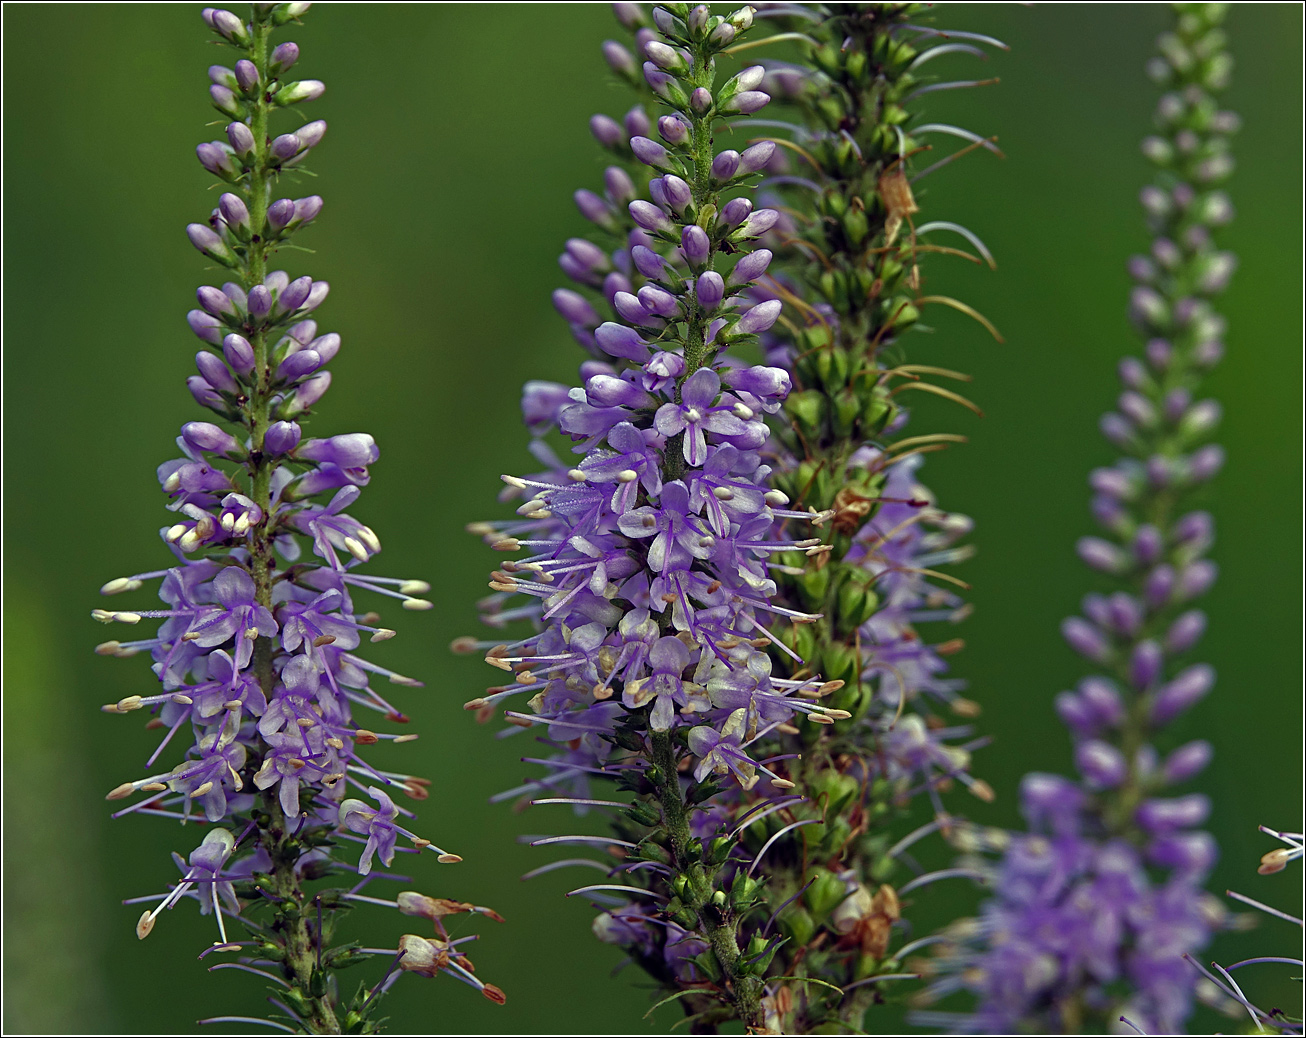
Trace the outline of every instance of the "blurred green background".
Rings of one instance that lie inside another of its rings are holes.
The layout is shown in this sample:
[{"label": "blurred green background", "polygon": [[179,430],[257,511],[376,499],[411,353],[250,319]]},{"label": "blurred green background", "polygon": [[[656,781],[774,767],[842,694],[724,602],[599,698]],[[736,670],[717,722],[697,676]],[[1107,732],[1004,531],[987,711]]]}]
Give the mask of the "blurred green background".
[{"label": "blurred green background", "polygon": [[[566,899],[563,873],[522,885],[516,877],[548,856],[513,842],[516,833],[556,831],[562,817],[515,816],[486,798],[523,778],[524,739],[497,741],[460,709],[489,680],[480,660],[447,655],[450,638],[469,631],[492,557],[461,531],[465,521],[494,514],[499,474],[525,464],[516,401],[523,378],[571,379],[578,356],[549,302],[562,240],[583,230],[569,194],[597,183],[602,165],[585,126],[591,112],[623,113],[631,100],[605,73],[596,46],[614,31],[606,6],[327,5],[315,8],[293,36],[304,50],[299,72],[329,83],[312,112],[332,125],[307,190],[327,199],[320,225],[301,238],[317,255],[285,254],[290,271],[330,279],[335,291],[319,317],[345,341],[315,432],[372,431],[384,450],[358,514],[386,543],[378,572],[430,578],[436,611],[399,618],[400,637],[374,656],[428,684],[402,700],[423,739],[388,758],[435,780],[419,829],[465,856],[465,865],[417,867],[422,890],[498,907],[508,923],[478,922],[477,969],[509,993],[501,1009],[454,982],[405,979],[389,1002],[394,1032],[637,1032],[670,1027],[674,1008],[642,1021],[648,1000],[633,971],[609,979],[620,954],[590,939],[588,907]],[[108,635],[88,618],[104,579],[168,563],[156,529],[167,521],[153,472],[196,409],[183,385],[196,345],[182,319],[206,273],[181,231],[214,203],[193,145],[221,135],[206,100],[206,67],[226,54],[207,45],[196,5],[5,5],[5,144],[4,1022],[6,1031],[187,1032],[199,1015],[259,1012],[257,982],[233,973],[206,975],[193,954],[211,939],[209,920],[178,910],[139,943],[123,898],[158,891],[175,874],[166,852],[191,850],[199,835],[139,817],[110,824],[103,793],[139,771],[153,741],[134,720],[100,714],[98,705],[150,687],[145,662],[96,658],[90,647]],[[1051,713],[1051,696],[1081,673],[1056,629],[1090,584],[1071,547],[1089,528],[1085,472],[1111,458],[1095,423],[1116,392],[1114,361],[1137,345],[1125,319],[1125,258],[1146,244],[1135,196],[1147,173],[1137,147],[1156,96],[1141,70],[1168,12],[1147,5],[946,5],[939,25],[996,34],[1013,45],[984,68],[1001,86],[931,95],[927,116],[999,136],[1007,160],[976,154],[925,181],[922,219],[958,219],[983,237],[1000,261],[995,273],[944,258],[929,262],[930,288],[974,303],[1004,332],[1003,346],[955,313],[930,313],[938,333],[911,341],[920,360],[970,370],[985,419],[946,405],[919,408],[916,429],[965,432],[971,443],[930,460],[924,475],[946,506],[975,516],[980,554],[964,568],[976,608],[957,662],[995,740],[975,768],[1000,792],[995,805],[965,804],[978,819],[1015,824],[1015,785],[1024,770],[1068,767],[1067,738]],[[1183,723],[1182,736],[1209,735],[1219,751],[1206,779],[1224,859],[1212,882],[1291,908],[1300,877],[1258,878],[1253,866],[1270,844],[1256,823],[1296,827],[1301,817],[1301,7],[1242,4],[1228,18],[1237,71],[1227,102],[1244,117],[1232,190],[1239,218],[1223,239],[1242,265],[1222,305],[1230,320],[1228,358],[1210,382],[1228,415],[1220,436],[1230,459],[1213,497],[1222,577],[1207,603],[1213,624],[1202,651],[1220,672],[1218,690]],[[1295,948],[1298,936],[1273,921],[1220,943],[1223,961]],[[975,905],[973,890],[939,884],[921,919],[943,921]],[[1293,1006],[1287,967],[1265,967],[1248,982],[1253,995]],[[358,912],[371,941],[393,941],[393,918]],[[950,72],[973,76],[973,58],[951,57]],[[899,1019],[888,1011],[867,1024],[892,1033]]]}]

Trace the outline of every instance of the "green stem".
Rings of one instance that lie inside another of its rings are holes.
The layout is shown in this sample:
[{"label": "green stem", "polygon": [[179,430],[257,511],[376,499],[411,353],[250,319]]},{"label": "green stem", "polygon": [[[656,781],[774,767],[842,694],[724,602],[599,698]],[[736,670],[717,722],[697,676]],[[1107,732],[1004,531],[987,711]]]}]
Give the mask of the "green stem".
[{"label": "green stem", "polygon": [[[295,867],[303,848],[293,835],[299,820],[286,818],[274,786],[263,794],[262,803],[269,820],[260,835],[273,860],[272,886],[280,902],[274,928],[280,933],[284,947],[283,974],[305,1006],[304,1025],[313,1034],[342,1034],[331,999],[320,977],[314,978],[321,951],[321,934],[311,934],[305,898]],[[267,332],[261,329],[249,335],[255,356],[254,383],[244,413],[250,436],[251,497],[264,516],[252,533],[251,572],[259,605],[271,609],[275,570],[271,482],[277,464],[263,453],[264,438],[271,422],[272,398],[272,369]],[[242,278],[246,291],[263,282],[267,272],[267,212],[275,173],[270,169],[268,124],[271,105],[267,92],[270,24],[259,17],[256,7],[251,19],[250,59],[258,67],[262,92],[252,104],[250,127],[256,144],[246,194],[252,234]],[[264,695],[270,702],[275,691],[274,639],[260,636],[254,644],[254,668]],[[315,998],[310,992],[317,986],[324,992]],[[268,748],[260,739],[259,749],[265,753]]]}]

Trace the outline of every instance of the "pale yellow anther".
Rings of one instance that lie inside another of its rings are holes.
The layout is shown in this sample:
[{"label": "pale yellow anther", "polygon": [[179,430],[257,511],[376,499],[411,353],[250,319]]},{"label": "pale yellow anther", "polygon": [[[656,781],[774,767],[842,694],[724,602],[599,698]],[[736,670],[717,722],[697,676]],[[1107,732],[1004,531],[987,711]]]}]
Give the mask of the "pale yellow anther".
[{"label": "pale yellow anther", "polygon": [[243,705],[242,701],[238,699],[225,701],[223,704],[224,709],[231,711],[239,711],[242,709]]},{"label": "pale yellow anther", "polygon": [[196,640],[202,635],[198,632],[188,631],[181,636],[181,641],[191,642]]},{"label": "pale yellow anther", "polygon": [[165,479],[162,485],[162,489],[167,493],[172,493],[181,487],[181,478],[179,472],[174,472]]},{"label": "pale yellow anther", "polygon": [[717,499],[723,501],[728,501],[733,499],[734,495],[733,491],[726,487],[719,486],[713,488],[713,496]]},{"label": "pale yellow anther", "polygon": [[183,524],[176,524],[168,529],[165,535],[165,540],[171,543],[175,543],[188,532],[188,528]]},{"label": "pale yellow anther", "polygon": [[337,737],[331,737],[325,740],[326,744],[336,750],[341,750],[344,746],[344,741]]},{"label": "pale yellow anther", "polygon": [[500,476],[502,481],[509,486],[518,489],[525,489],[527,485],[525,481],[515,476],[505,474]]},{"label": "pale yellow anther", "polygon": [[343,541],[344,546],[357,560],[367,562],[370,556],[365,546],[357,539],[353,537],[345,537]]},{"label": "pale yellow anther", "polygon": [[808,715],[809,718],[812,722],[823,725],[831,725],[835,723],[834,719],[822,714],[813,713]]},{"label": "pale yellow anther", "polygon": [[160,782],[149,782],[140,787],[141,791],[152,792],[159,792],[167,790],[168,786],[164,783]]},{"label": "pale yellow anther", "polygon": [[139,695],[131,695],[118,701],[117,707],[120,712],[126,712],[138,709],[142,706],[142,697]]},{"label": "pale yellow anther", "polygon": [[313,647],[321,647],[332,644],[336,641],[336,637],[333,635],[328,635],[324,634],[317,637],[313,640]]},{"label": "pale yellow anther", "polygon": [[491,546],[495,551],[510,552],[520,550],[521,544],[517,538],[511,538],[511,537],[495,541]]},{"label": "pale yellow anther", "polygon": [[397,744],[405,743],[415,741],[419,738],[419,735],[415,733],[409,733],[394,737],[393,742]]},{"label": "pale yellow anther", "polygon": [[171,701],[179,705],[193,705],[193,700],[192,698],[181,693],[176,693],[171,697]]},{"label": "pale yellow anther", "polygon": [[1292,858],[1292,851],[1285,847],[1272,850],[1263,855],[1257,872],[1262,875],[1268,875],[1281,871]]},{"label": "pale yellow anther", "polygon": [[394,673],[389,676],[389,682],[408,687],[421,687],[421,682],[417,680],[397,673]]},{"label": "pale yellow anther", "polygon": [[616,478],[618,482],[625,484],[631,483],[638,479],[638,471],[631,469],[619,471]]},{"label": "pale yellow anther", "polygon": [[402,601],[401,605],[405,610],[414,611],[426,611],[434,608],[433,603],[429,600],[417,598],[407,598]]},{"label": "pale yellow anther", "polygon": [[152,912],[147,910],[142,915],[136,924],[135,931],[138,938],[142,940],[146,938],[153,929],[155,918]]},{"label": "pale yellow anther", "polygon": [[113,788],[105,797],[106,800],[117,800],[125,798],[135,792],[136,788],[135,784],[131,782],[125,782]]},{"label": "pale yellow anther", "polygon": [[114,611],[96,608],[91,611],[91,617],[98,622],[107,624],[113,621],[114,615]]},{"label": "pale yellow anther", "polygon": [[202,796],[212,790],[214,783],[210,780],[202,784],[191,792],[190,796]]},{"label": "pale yellow anther", "polygon": [[764,500],[767,505],[773,507],[783,507],[789,504],[789,497],[781,491],[777,490],[770,490],[764,496]]},{"label": "pale yellow anther", "polygon": [[354,741],[360,745],[372,745],[379,741],[378,736],[373,731],[360,728],[355,731],[354,736]]},{"label": "pale yellow anther", "polygon": [[426,847],[431,845],[431,841],[424,838],[417,837],[413,837],[412,840],[413,845],[418,849],[425,849]]},{"label": "pale yellow anther", "polygon": [[298,718],[296,724],[305,729],[313,727],[316,723],[312,718]]},{"label": "pale yellow anther", "polygon": [[986,803],[992,803],[996,796],[995,792],[989,783],[981,779],[973,779],[969,786],[969,791],[977,798]]},{"label": "pale yellow anther", "polygon": [[381,550],[381,545],[379,539],[375,533],[370,527],[360,526],[356,532],[358,539],[364,543],[372,553],[379,553]]},{"label": "pale yellow anther", "polygon": [[585,472],[579,468],[574,468],[568,471],[568,477],[575,482],[584,482],[587,477]]},{"label": "pale yellow anther", "polygon": [[439,854],[437,860],[441,863],[460,863],[463,859],[458,855],[449,853]]},{"label": "pale yellow anther", "polygon": [[257,628],[249,628],[244,631],[244,636],[247,640],[254,641],[260,636],[259,632]]},{"label": "pale yellow anther", "polygon": [[112,619],[116,621],[133,625],[141,622],[142,616],[138,613],[127,611],[114,612]]},{"label": "pale yellow anther", "polygon": [[795,782],[786,779],[778,778],[773,778],[770,783],[777,788],[786,789],[795,788]]},{"label": "pale yellow anther", "polygon": [[297,770],[304,768],[307,764],[304,760],[297,758],[289,758],[288,763]]},{"label": "pale yellow anther", "polygon": [[226,531],[231,532],[234,528],[236,518],[234,514],[229,512],[224,512],[220,518],[220,523]]},{"label": "pale yellow anther", "polygon": [[135,590],[141,587],[143,582],[136,579],[124,577],[120,577],[110,581],[103,585],[100,590],[103,595],[114,595],[128,591]]},{"label": "pale yellow anther", "polygon": [[381,628],[374,632],[370,638],[371,643],[375,643],[387,640],[396,636],[396,631],[389,629]]},{"label": "pale yellow anther", "polygon": [[235,520],[231,531],[238,536],[243,536],[250,528],[252,524],[248,513],[241,513]]},{"label": "pale yellow anther", "polygon": [[179,538],[176,542],[183,552],[188,553],[193,552],[199,548],[201,541],[197,528],[188,531]]}]

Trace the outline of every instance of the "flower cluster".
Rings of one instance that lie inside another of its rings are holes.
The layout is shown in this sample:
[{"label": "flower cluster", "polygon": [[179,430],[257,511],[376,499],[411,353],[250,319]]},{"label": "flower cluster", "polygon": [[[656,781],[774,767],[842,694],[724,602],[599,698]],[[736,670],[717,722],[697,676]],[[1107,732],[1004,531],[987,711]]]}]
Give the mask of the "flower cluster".
[{"label": "flower cluster", "polygon": [[[789,1032],[839,1017],[858,1026],[879,981],[897,979],[886,951],[900,903],[883,878],[914,839],[946,824],[939,793],[955,780],[988,798],[987,785],[967,775],[970,731],[917,710],[924,695],[973,715],[942,659],[961,644],[922,641],[914,624],[965,615],[959,599],[933,582],[952,580],[930,568],[966,557],[954,544],[970,522],[937,510],[915,476],[924,452],[959,436],[891,440],[907,419],[894,397],[901,387],[939,389],[895,356],[897,339],[917,320],[916,234],[898,234],[915,209],[903,167],[914,145],[902,103],[924,82],[910,71],[925,56],[909,40],[943,35],[908,23],[913,5],[865,5],[848,14],[783,5],[762,11],[774,23],[801,16],[817,72],[752,66],[716,87],[714,60],[751,27],[748,9],[725,18],[679,4],[654,8],[651,26],[638,5],[615,5],[645,63],[616,41],[603,45],[611,69],[667,112],[655,119],[639,104],[620,121],[599,114],[590,125],[612,158],[601,193],[576,192],[592,237],[570,239],[558,263],[576,287],[556,291],[553,302],[588,355],[580,387],[529,381],[521,405],[542,472],[504,478],[518,518],[469,526],[497,550],[520,555],[494,572],[482,617],[495,628],[530,620],[530,634],[500,643],[459,638],[456,651],[478,651],[513,679],[466,703],[485,721],[504,703],[509,722],[545,732],[547,774],[501,796],[548,794],[532,802],[617,811],[617,837],[555,836],[539,843],[622,848],[615,866],[583,858],[622,880],[573,890],[608,908],[594,923],[597,937],[623,947],[703,1024],[730,1018]],[[812,124],[778,123],[793,139],[754,138],[741,150],[713,151],[713,127],[745,128],[772,91],[785,91]],[[762,210],[728,193],[760,174],[773,190],[797,182],[818,195],[809,226],[794,226],[813,197]],[[902,840],[885,827],[917,792],[927,792],[941,819]],[[788,989],[780,980],[807,955],[811,975],[861,987],[831,1000],[817,985]],[[816,158],[821,184],[789,176],[781,145]],[[605,777],[642,797],[631,803],[595,798],[590,786]],[[804,244],[837,264],[838,283],[809,268]],[[561,461],[545,439],[554,431],[573,441],[578,464]],[[765,365],[741,359],[758,336]],[[779,320],[787,305],[804,327]]]},{"label": "flower cluster", "polygon": [[[359,433],[305,439],[302,426],[330,385],[329,363],[341,347],[339,335],[321,331],[313,315],[329,292],[327,283],[268,269],[268,258],[320,214],[322,199],[276,197],[277,183],[304,164],[327,131],[321,120],[277,136],[268,124],[280,110],[321,96],[323,83],[288,77],[300,54],[293,42],[270,45],[274,29],[301,17],[309,4],[254,4],[248,22],[225,10],[205,9],[202,17],[219,41],[238,52],[234,67],[212,66],[210,100],[227,122],[225,139],[198,146],[198,161],[227,187],[207,221],[186,228],[192,245],[233,277],[219,287],[201,286],[187,322],[203,345],[188,385],[195,399],[220,419],[185,423],[177,440],[182,457],[159,466],[158,481],[176,519],[160,532],[177,559],[171,568],[114,579],[101,588],[106,596],[132,592],[158,578],[165,609],[96,609],[95,618],[107,623],[163,622],[148,638],[104,642],[97,652],[121,658],[147,653],[162,690],[105,706],[111,714],[147,710],[163,737],[145,765],[151,773],[113,789],[110,801],[146,794],[115,815],[145,814],[187,821],[200,816],[212,826],[188,858],[174,856],[181,875],[167,894],[133,900],[154,903],[137,922],[138,937],[148,936],[163,911],[190,897],[217,920],[219,941],[210,951],[241,953],[235,966],[274,979],[281,990],[274,1004],[287,1021],[314,1034],[371,1031],[370,1007],[398,972],[440,968],[501,1001],[448,947],[423,957],[400,950],[385,980],[351,1000],[340,997],[333,972],[374,953],[355,944],[329,945],[336,916],[361,896],[376,858],[389,867],[400,835],[448,862],[460,860],[404,827],[412,812],[393,803],[387,789],[425,800],[427,780],[379,769],[362,758],[362,747],[416,737],[376,733],[354,720],[361,707],[398,722],[408,720],[371,684],[377,676],[410,688],[421,684],[359,656],[360,644],[392,638],[376,613],[355,610],[355,593],[378,594],[414,611],[429,608],[426,582],[366,575],[360,570],[382,547],[374,532],[350,514],[379,454],[372,436]],[[350,887],[307,893],[304,884],[336,873],[350,876]],[[440,919],[411,891],[392,903],[402,912]],[[337,855],[348,841],[364,845],[356,866]],[[161,771],[156,763],[171,743],[181,762]],[[352,786],[366,799],[345,799]]]},{"label": "flower cluster", "polygon": [[1220,418],[1216,402],[1196,399],[1201,377],[1221,357],[1223,322],[1209,302],[1228,282],[1235,258],[1212,245],[1211,230],[1231,219],[1231,205],[1219,185],[1233,169],[1226,140],[1238,121],[1213,100],[1230,76],[1219,5],[1176,5],[1176,28],[1159,39],[1160,55],[1148,69],[1166,91],[1157,108],[1158,135],[1144,141],[1143,151],[1160,169],[1141,197],[1154,237],[1150,256],[1133,258],[1131,315],[1147,340],[1143,359],[1127,358],[1119,365],[1123,389],[1116,409],[1102,418],[1102,432],[1125,456],[1090,475],[1094,514],[1108,536],[1081,539],[1078,554],[1093,569],[1114,579],[1116,591],[1085,596],[1082,613],[1061,627],[1070,646],[1100,670],[1056,698],[1056,709],[1072,735],[1078,780],[1047,774],[1027,774],[1020,795],[1030,833],[999,839],[1006,853],[992,871],[994,894],[978,919],[956,928],[959,939],[936,963],[935,997],[963,988],[979,995],[975,1015],[922,1014],[921,1021],[1000,1034],[1030,1028],[1072,1032],[1115,1021],[1121,1012],[1146,1033],[1178,1031],[1189,1014],[1199,976],[1183,957],[1205,946],[1224,911],[1201,887],[1217,857],[1213,838],[1199,829],[1210,809],[1203,793],[1179,793],[1211,760],[1211,745],[1200,739],[1163,752],[1157,745],[1170,723],[1210,691],[1215,674],[1208,665],[1184,661],[1206,628],[1206,616],[1192,604],[1215,580],[1216,566],[1204,556],[1214,540],[1211,516],[1189,508],[1192,495],[1222,467],[1221,448],[1203,442]]}]

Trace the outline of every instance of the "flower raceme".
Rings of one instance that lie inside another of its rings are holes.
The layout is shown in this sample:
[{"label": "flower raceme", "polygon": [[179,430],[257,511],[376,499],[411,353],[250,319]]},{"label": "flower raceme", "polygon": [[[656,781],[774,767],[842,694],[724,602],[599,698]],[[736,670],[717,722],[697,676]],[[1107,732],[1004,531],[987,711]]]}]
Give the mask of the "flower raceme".
[{"label": "flower raceme", "polygon": [[[206,221],[186,228],[192,245],[231,274],[221,286],[202,285],[186,321],[202,345],[187,385],[196,401],[219,419],[183,424],[177,444],[183,456],[158,466],[159,484],[176,519],[160,532],[176,558],[173,567],[112,580],[101,589],[106,596],[134,592],[156,579],[165,609],[95,609],[93,616],[106,623],[162,622],[150,637],[104,642],[96,651],[120,659],[148,653],[161,691],[127,697],[104,708],[115,715],[147,710],[162,739],[145,764],[150,771],[171,745],[181,762],[114,788],[110,801],[146,794],[119,812],[189,821],[200,815],[211,827],[187,859],[174,854],[181,876],[166,895],[132,899],[155,904],[141,916],[136,933],[147,937],[163,912],[188,898],[216,917],[219,941],[209,952],[237,953],[238,961],[213,967],[244,969],[276,982],[276,1025],[315,1033],[370,1032],[376,999],[405,971],[431,976],[438,968],[502,1002],[502,993],[478,980],[434,914],[438,950],[415,964],[403,941],[432,943],[408,934],[396,950],[329,944],[338,914],[357,902],[379,901],[404,913],[414,891],[388,902],[359,892],[393,862],[399,836],[448,863],[461,860],[400,824],[413,813],[392,801],[391,791],[425,800],[428,781],[381,768],[363,758],[363,747],[416,739],[360,726],[356,712],[370,709],[393,723],[408,720],[372,684],[378,677],[405,688],[421,684],[359,655],[363,639],[376,644],[395,636],[376,613],[356,610],[354,595],[381,596],[411,611],[429,609],[424,581],[369,575],[360,568],[382,549],[375,532],[350,514],[380,450],[365,432],[306,439],[301,431],[331,383],[329,364],[341,347],[340,335],[321,331],[314,315],[329,293],[327,283],[268,268],[268,258],[318,217],[322,199],[275,197],[280,181],[302,168],[327,131],[322,120],[276,136],[269,123],[279,110],[322,96],[323,83],[287,77],[300,55],[295,43],[270,44],[274,29],[299,19],[309,4],[254,4],[248,22],[224,10],[204,9],[205,24],[239,55],[233,67],[212,66],[210,98],[227,123],[224,139],[198,146],[198,161],[227,188]],[[341,996],[333,972],[379,952],[394,958],[384,978],[352,999]],[[347,888],[307,890],[319,878],[344,874]],[[342,853],[349,842],[363,843],[361,859]],[[351,786],[368,799],[345,798]]]}]

